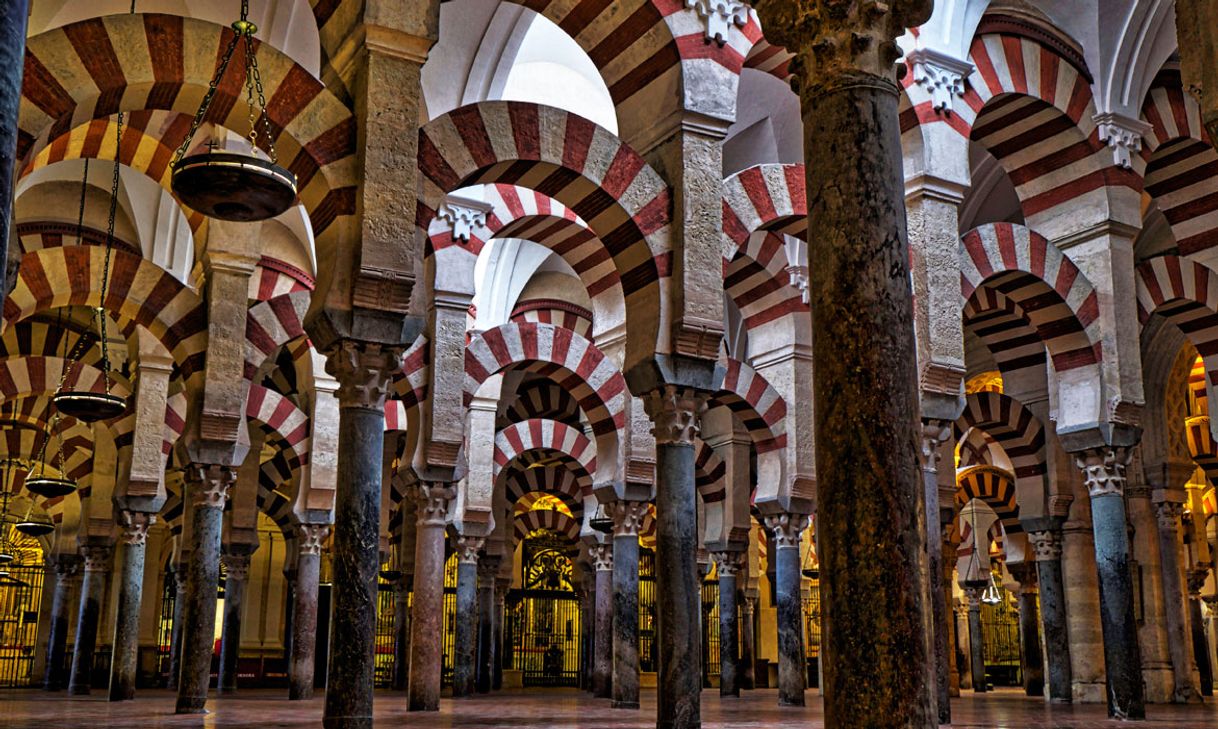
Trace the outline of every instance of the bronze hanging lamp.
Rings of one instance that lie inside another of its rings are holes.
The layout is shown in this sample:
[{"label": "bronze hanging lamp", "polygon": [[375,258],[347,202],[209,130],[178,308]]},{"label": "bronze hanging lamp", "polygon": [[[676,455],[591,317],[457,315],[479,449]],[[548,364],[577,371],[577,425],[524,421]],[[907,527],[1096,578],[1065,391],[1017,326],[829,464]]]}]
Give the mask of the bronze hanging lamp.
[{"label": "bronze hanging lamp", "polygon": [[18,555],[16,547],[11,538],[9,527],[10,518],[8,512],[9,498],[10,497],[7,461],[4,466],[4,476],[3,481],[0,485],[4,490],[0,497],[2,504],[0,508],[0,565],[6,565],[15,561]]},{"label": "bronze hanging lamp", "polygon": [[[249,1],[242,0],[240,19],[232,24],[235,35],[227,47],[185,139],[176,152],[172,169],[172,190],[184,204],[210,217],[228,221],[253,222],[272,218],[288,210],[297,200],[297,180],[293,173],[279,165],[256,55],[254,35],[258,27],[248,20]],[[187,156],[187,152],[214,99],[217,88],[224,76],[239,43],[244,44],[245,58],[244,80],[250,127],[249,137],[250,153],[209,150]],[[267,159],[258,156],[260,136],[265,143]]]},{"label": "bronze hanging lamp", "polygon": [[614,524],[613,518],[609,515],[605,503],[598,503],[597,509],[589,520],[589,526],[594,530],[606,534],[613,532]]},{"label": "bronze hanging lamp", "polygon": [[[75,481],[67,478],[64,469],[63,442],[59,409],[53,409],[47,431],[36,459],[37,465],[27,471],[23,486],[33,494],[47,498],[54,498],[69,495],[77,489]],[[49,475],[46,470],[47,446],[53,436],[57,440],[56,459],[57,469],[61,476]]]},{"label": "bronze hanging lamp", "polygon": [[37,538],[52,533],[55,528],[53,521],[48,516],[37,516],[33,515],[33,503],[27,509],[24,517],[16,521],[14,529],[19,532],[27,536]]}]

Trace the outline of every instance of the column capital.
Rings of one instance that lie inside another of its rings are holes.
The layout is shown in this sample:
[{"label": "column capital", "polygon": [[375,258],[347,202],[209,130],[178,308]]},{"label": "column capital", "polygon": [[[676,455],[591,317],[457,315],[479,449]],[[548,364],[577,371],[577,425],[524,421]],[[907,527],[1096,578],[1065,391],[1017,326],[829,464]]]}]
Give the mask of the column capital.
[{"label": "column capital", "polygon": [[589,547],[589,555],[593,563],[595,571],[613,571],[613,549],[611,543],[598,544]]},{"label": "column capital", "polygon": [[941,458],[940,447],[951,435],[952,422],[936,419],[923,419],[921,426],[921,457],[924,468],[932,469],[936,468]]},{"label": "column capital", "polygon": [[91,544],[80,547],[85,572],[105,572],[109,570],[110,564],[110,558],[113,552],[113,545],[105,544]]},{"label": "column capital", "polygon": [[820,84],[833,77],[867,75],[881,78],[895,84],[895,63],[902,54],[895,40],[908,28],[918,26],[930,17],[932,0],[859,0],[855,2],[836,0],[757,0],[754,4],[767,39],[772,43],[783,46],[796,55],[795,64],[804,82],[801,91],[807,95],[809,82],[814,79]]},{"label": "column capital", "polygon": [[124,544],[136,546],[145,545],[148,530],[156,521],[157,515],[147,512],[125,509],[120,511],[118,521],[121,531],[121,539]]},{"label": "column capital", "polygon": [[1183,505],[1179,503],[1170,501],[1161,501],[1154,503],[1157,522],[1160,530],[1167,533],[1174,533],[1179,529],[1180,519],[1183,513]]},{"label": "column capital", "polygon": [[1077,467],[1082,471],[1084,480],[1091,498],[1123,495],[1127,483],[1126,468],[1131,455],[1131,448],[1124,446],[1100,446],[1073,453]]},{"label": "column capital", "polygon": [[45,556],[45,561],[47,568],[53,571],[57,580],[68,580],[78,575],[82,566],[82,557],[78,554],[55,554]]},{"label": "column capital", "polygon": [[486,541],[484,537],[462,536],[457,538],[458,563],[463,564],[472,564],[476,565],[478,562],[478,554],[484,546]]},{"label": "column capital", "polygon": [[803,531],[809,526],[810,518],[807,514],[780,513],[764,516],[765,527],[774,534],[776,548],[798,548]]},{"label": "column capital", "polygon": [[1190,599],[1196,599],[1200,598],[1200,592],[1206,581],[1209,570],[1209,566],[1205,566],[1187,570],[1186,575],[1187,587]]},{"label": "column capital", "polygon": [[415,493],[417,522],[418,526],[444,526],[447,522],[447,515],[450,502],[454,496],[453,489],[446,484],[421,482],[417,485]]},{"label": "column capital", "polygon": [[401,369],[403,353],[401,348],[345,339],[338,342],[327,354],[325,370],[339,382],[336,394],[341,408],[379,409],[383,407],[393,373]]},{"label": "column capital", "polygon": [[705,412],[707,405],[707,395],[691,388],[668,384],[648,393],[642,398],[646,414],[653,422],[652,434],[657,445],[693,445],[695,437],[699,436],[701,415]]},{"label": "column capital", "polygon": [[223,509],[230,489],[236,479],[236,469],[230,466],[222,464],[190,464],[187,469],[187,477],[193,485],[189,488],[193,492],[195,507]]},{"label": "column capital", "polygon": [[225,567],[227,578],[232,580],[243,581],[247,579],[251,560],[248,554],[225,553],[221,555],[221,563]]},{"label": "column capital", "polygon": [[971,586],[963,587],[963,591],[966,599],[967,607],[969,611],[980,610],[981,602],[981,597],[984,591],[985,587]]},{"label": "column capital", "polygon": [[720,577],[736,577],[744,563],[744,553],[739,551],[720,550],[712,552],[711,555],[716,565]]},{"label": "column capital", "polygon": [[1035,562],[1050,561],[1060,561],[1062,557],[1062,545],[1060,532],[1055,530],[1028,531],[1029,541],[1033,549],[1034,558]]},{"label": "column capital", "polygon": [[613,531],[614,537],[631,536],[639,536],[643,519],[647,513],[648,503],[639,501],[615,501],[606,504],[606,509],[614,524]]},{"label": "column capital", "polygon": [[323,524],[302,523],[297,525],[296,529],[297,533],[299,554],[304,555],[320,555],[323,544],[329,533],[329,525]]}]

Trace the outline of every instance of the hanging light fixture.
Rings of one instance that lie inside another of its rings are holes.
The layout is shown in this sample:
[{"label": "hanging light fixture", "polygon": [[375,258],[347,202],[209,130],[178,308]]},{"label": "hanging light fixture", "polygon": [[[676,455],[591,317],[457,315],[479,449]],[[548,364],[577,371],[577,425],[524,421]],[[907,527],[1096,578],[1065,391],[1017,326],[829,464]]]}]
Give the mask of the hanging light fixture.
[{"label": "hanging light fixture", "polygon": [[[86,423],[91,423],[116,417],[126,411],[126,399],[112,392],[107,327],[108,316],[103,307],[107,298],[120,177],[119,152],[122,140],[124,115],[121,111],[117,119],[116,148],[112,179],[101,287],[101,305],[95,308],[93,313],[98,332],[101,355],[100,370],[104,385],[104,392],[72,389],[68,384],[69,374],[79,360],[79,352],[75,351],[71,357],[67,356],[66,332],[64,338],[65,362],[59,388],[52,398],[52,402],[57,411]],[[85,209],[89,161],[86,157],[78,212],[77,235],[79,245],[83,245],[83,221]],[[59,321],[62,327],[62,313]]]},{"label": "hanging light fixture", "polygon": [[37,538],[52,533],[55,528],[53,521],[47,516],[37,516],[33,515],[33,505],[31,502],[24,517],[16,522],[14,528],[24,535]]},{"label": "hanging light fixture", "polygon": [[5,480],[3,493],[0,497],[2,501],[2,508],[0,508],[0,565],[7,565],[17,560],[17,550],[10,536],[8,508],[9,494],[7,479]]},{"label": "hanging light fixture", "polygon": [[589,526],[596,531],[607,534],[613,532],[614,523],[612,518],[609,514],[604,503],[598,503],[597,509],[589,521]]},{"label": "hanging light fixture", "polygon": [[989,581],[987,586],[980,598],[980,602],[991,605],[996,605],[1002,603],[1002,597],[997,587],[992,570],[989,576]]},{"label": "hanging light fixture", "polygon": [[[59,412],[57,410],[52,413],[51,422],[37,458],[36,473],[33,468],[28,472],[24,481],[24,487],[32,493],[47,498],[66,496],[76,490],[78,484],[66,477],[49,475],[46,470],[47,446],[53,435],[57,441],[56,460],[57,469],[61,474],[65,473],[64,468],[63,443]],[[7,471],[4,479],[7,483]]]},{"label": "hanging light fixture", "polygon": [[[228,221],[251,222],[269,219],[284,212],[295,203],[297,192],[297,180],[293,173],[279,165],[255,50],[256,25],[248,20],[249,1],[242,0],[240,19],[232,24],[235,34],[225,51],[185,139],[176,152],[172,169],[172,190],[183,203],[207,216]],[[245,65],[244,78],[250,125],[249,140],[251,153],[217,151],[212,144],[207,151],[186,156],[187,152],[214,99],[217,88],[224,76],[238,44],[244,44]],[[258,156],[260,136],[266,144],[267,160]]]}]

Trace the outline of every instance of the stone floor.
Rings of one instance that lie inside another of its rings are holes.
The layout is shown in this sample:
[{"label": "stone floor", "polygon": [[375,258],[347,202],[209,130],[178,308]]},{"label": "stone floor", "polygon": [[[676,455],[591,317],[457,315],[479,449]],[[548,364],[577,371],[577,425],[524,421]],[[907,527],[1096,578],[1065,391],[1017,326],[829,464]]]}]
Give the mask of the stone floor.
[{"label": "stone floor", "polygon": [[[134,703],[110,704],[102,696],[78,697],[29,691],[0,691],[0,727],[7,729],[56,729],[74,727],[93,729],[154,729],[165,727],[248,727],[271,729],[320,726],[322,699],[293,704],[284,699],[285,691],[248,690],[235,697],[210,701],[210,716],[173,716],[173,695],[164,691],[144,691]],[[596,700],[575,691],[510,691],[458,701],[443,699],[440,714],[407,714],[401,695],[377,694],[376,725],[425,727],[438,729],[541,728],[584,729],[651,729],[654,725],[655,692],[644,692],[642,711],[612,710],[606,700]],[[1107,721],[1103,706],[1047,708],[1043,702],[1012,691],[1001,691],[977,698],[967,696],[953,702],[954,728],[1065,729],[1092,729],[1130,725]],[[722,700],[710,690],[703,694],[703,726],[754,729],[781,727],[823,727],[820,700],[815,691],[809,691],[807,709],[778,708],[774,690],[756,690],[737,700]],[[1201,707],[1149,706],[1149,720],[1139,726],[1181,729],[1218,729],[1218,700]]]}]

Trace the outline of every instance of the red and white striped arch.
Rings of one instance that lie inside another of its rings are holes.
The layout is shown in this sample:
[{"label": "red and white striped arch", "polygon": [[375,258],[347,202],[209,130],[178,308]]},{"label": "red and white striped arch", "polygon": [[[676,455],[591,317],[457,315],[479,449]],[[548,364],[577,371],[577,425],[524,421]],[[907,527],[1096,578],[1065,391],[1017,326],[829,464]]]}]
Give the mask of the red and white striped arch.
[{"label": "red and white striped arch", "polygon": [[250,387],[246,405],[246,417],[256,422],[269,432],[275,434],[283,443],[285,447],[297,452],[302,458],[307,456],[308,446],[311,431],[308,415],[289,399],[276,391],[253,383]]},{"label": "red and white striped arch", "polygon": [[315,285],[315,279],[306,272],[291,264],[281,260],[263,256],[256,267],[250,282],[250,299],[259,302],[265,301],[288,294],[312,291]]},{"label": "red and white striped arch", "polygon": [[108,377],[93,366],[56,357],[34,355],[11,357],[0,360],[0,399],[7,401],[33,397],[49,397],[60,389],[61,383],[67,388],[77,391],[98,393],[105,392],[109,378],[111,392],[128,399],[131,394],[129,385],[120,377],[112,374]]},{"label": "red and white striped arch", "polygon": [[1010,462],[1017,490],[1027,498],[1035,498],[1045,493],[1047,469],[1044,428],[1039,419],[1019,402],[1010,396],[995,392],[982,392],[968,395],[964,411],[953,427],[956,441],[962,441],[970,430],[983,432],[1002,449]]},{"label": "red and white striped arch", "polygon": [[695,438],[695,486],[704,503],[710,504],[723,501],[726,497],[726,467],[719,455],[700,438]]},{"label": "red and white striped arch", "polygon": [[517,388],[515,398],[503,413],[508,422],[540,418],[555,420],[574,426],[580,423],[580,406],[569,393],[551,380],[540,378],[529,381]]},{"label": "red and white striped arch", "polygon": [[553,532],[569,540],[574,543],[578,543],[581,527],[579,522],[559,510],[553,509],[532,509],[516,513],[513,519],[513,547],[532,533],[538,530],[543,529]]},{"label": "red and white striped arch", "polygon": [[511,320],[526,323],[550,324],[562,328],[569,329],[586,338],[592,338],[592,313],[583,307],[559,299],[532,299],[516,304],[510,316]]},{"label": "red and white striped arch", "polygon": [[1211,393],[1218,382],[1218,272],[1190,259],[1173,256],[1161,256],[1145,260],[1137,266],[1137,292],[1139,320],[1144,324],[1154,314],[1160,315],[1179,327],[1199,353],[1205,366],[1207,391]]},{"label": "red and white striped arch", "polygon": [[594,474],[597,470],[595,445],[577,428],[552,420],[532,419],[512,424],[500,431],[495,435],[494,476],[498,477],[500,471],[525,453],[532,451],[551,451],[566,454],[579,463],[587,473]]},{"label": "red and white striped arch", "polygon": [[244,376],[248,380],[252,380],[265,361],[280,347],[295,339],[305,337],[303,320],[311,299],[311,291],[301,290],[271,298],[257,303],[249,308],[246,319]]},{"label": "red and white striped arch", "polygon": [[528,493],[546,493],[560,498],[576,516],[581,515],[587,486],[574,469],[563,467],[511,469],[505,472],[503,480],[508,503],[515,504]]}]

